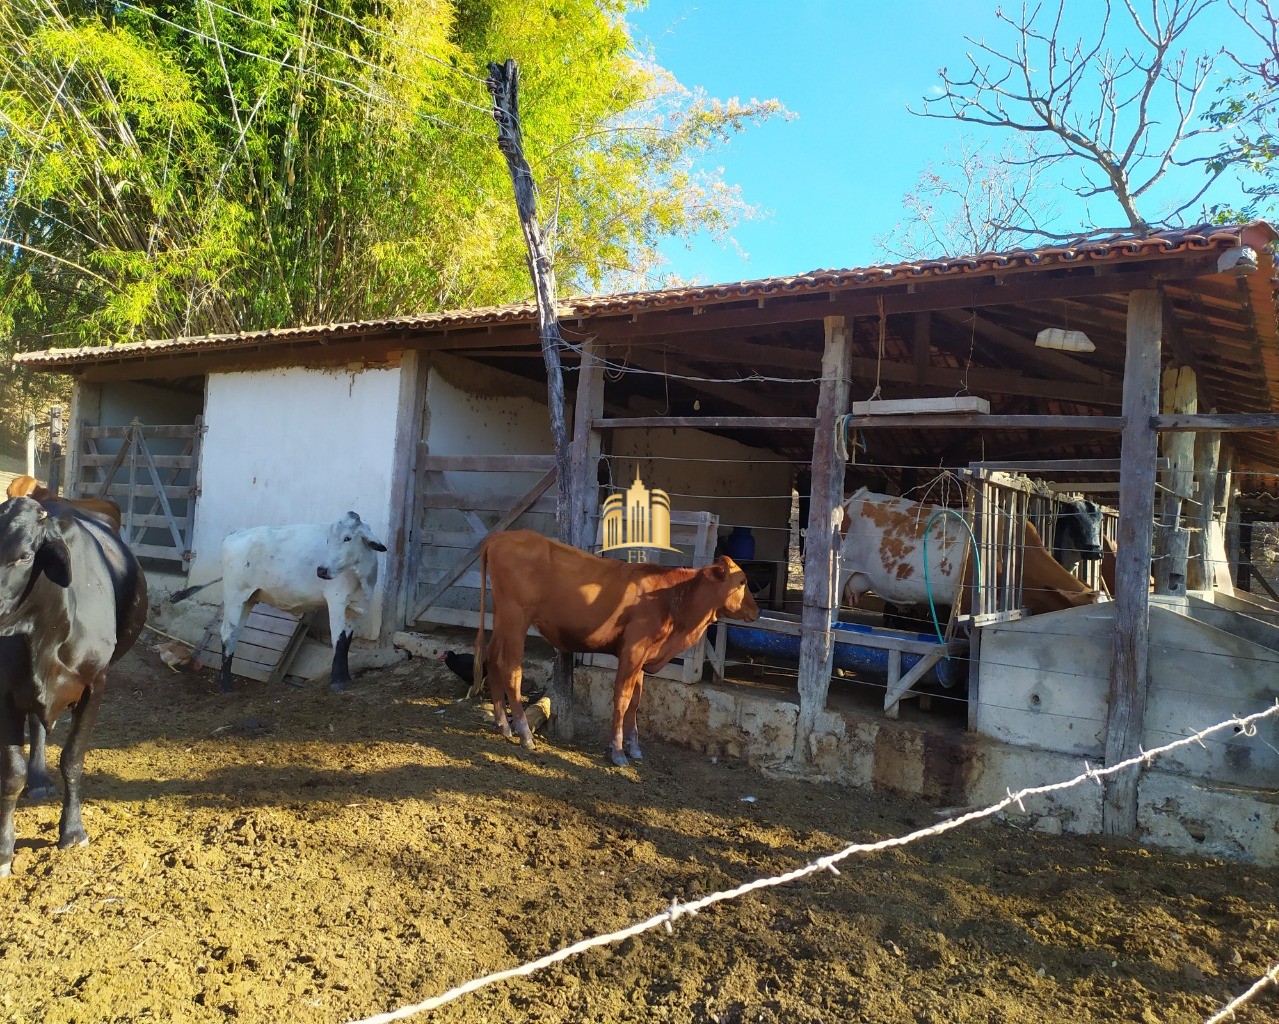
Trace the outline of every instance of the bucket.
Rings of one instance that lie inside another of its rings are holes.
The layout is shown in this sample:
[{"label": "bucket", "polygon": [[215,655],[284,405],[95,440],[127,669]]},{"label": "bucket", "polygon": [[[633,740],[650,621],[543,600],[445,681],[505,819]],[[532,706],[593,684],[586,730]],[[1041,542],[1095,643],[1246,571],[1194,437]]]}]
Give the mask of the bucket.
[{"label": "bucket", "polygon": [[736,561],[749,561],[755,558],[755,539],[749,527],[735,526],[723,544],[723,552]]}]

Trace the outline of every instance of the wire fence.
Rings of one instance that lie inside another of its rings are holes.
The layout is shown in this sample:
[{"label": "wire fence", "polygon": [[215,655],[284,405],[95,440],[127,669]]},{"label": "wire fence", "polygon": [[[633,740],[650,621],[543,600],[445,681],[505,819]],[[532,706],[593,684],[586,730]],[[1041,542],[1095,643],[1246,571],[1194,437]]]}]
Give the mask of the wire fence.
[{"label": "wire fence", "polygon": [[[620,930],[588,938],[521,965],[479,977],[420,1002],[354,1021],[349,1024],[389,1024],[447,1005],[471,993],[511,979],[527,976],[595,948],[618,943],[660,927],[671,933],[679,919],[694,915],[719,903],[734,900],[763,889],[785,885],[822,871],[840,875],[837,865],[850,857],[899,848],[991,817],[1014,805],[1024,810],[1026,799],[1060,792],[1091,781],[1103,787],[1103,779],[1149,763],[1180,747],[1200,744],[1211,735],[1226,730],[1254,737],[1258,721],[1279,715],[1279,702],[1267,709],[1247,716],[1231,718],[1152,750],[1145,751],[1105,768],[1093,768],[1085,762],[1085,771],[1068,780],[1011,792],[1003,799],[991,805],[950,818],[908,834],[871,843],[855,843],[812,861],[800,868],[752,881],[684,903],[673,898],[669,907],[647,919]],[[1223,1020],[1263,989],[1268,982],[1279,980],[1279,964],[1210,1020],[1208,1024]]]}]

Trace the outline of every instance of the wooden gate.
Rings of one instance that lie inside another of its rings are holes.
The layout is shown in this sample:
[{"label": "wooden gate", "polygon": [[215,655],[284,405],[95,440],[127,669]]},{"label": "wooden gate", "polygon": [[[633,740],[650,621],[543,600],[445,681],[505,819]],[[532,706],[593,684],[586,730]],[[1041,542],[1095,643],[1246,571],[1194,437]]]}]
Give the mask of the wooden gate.
[{"label": "wooden gate", "polygon": [[[123,536],[136,556],[178,563],[185,572],[194,556],[192,547],[200,448],[203,429],[202,416],[192,424],[166,425],[146,425],[135,419],[127,426],[82,426],[80,433],[81,450],[75,464],[76,479],[67,481],[67,493],[73,497],[91,496],[111,499],[121,507]],[[154,454],[147,441],[162,438],[186,439],[177,454]],[[104,442],[119,442],[118,451],[104,451]]]},{"label": "wooden gate", "polygon": [[[521,525],[554,535],[556,469],[553,455],[431,455],[420,445],[418,459],[419,492],[415,502],[415,520],[405,579],[412,581],[405,617],[407,624],[423,622],[472,627],[478,626],[479,571],[474,569],[483,539],[491,532]],[[494,494],[486,487],[458,493],[444,475],[445,471],[472,474],[495,473],[538,473],[537,481],[522,495]]]}]

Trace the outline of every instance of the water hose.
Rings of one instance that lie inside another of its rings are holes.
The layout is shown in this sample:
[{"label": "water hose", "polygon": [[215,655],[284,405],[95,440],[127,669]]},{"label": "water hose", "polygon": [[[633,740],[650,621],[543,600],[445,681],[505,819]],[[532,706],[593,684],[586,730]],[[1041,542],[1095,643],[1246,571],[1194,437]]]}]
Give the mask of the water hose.
[{"label": "water hose", "polygon": [[[963,515],[954,509],[943,508],[936,511],[930,518],[922,535],[924,572],[925,582],[931,616],[939,642],[945,645],[945,639],[938,620],[930,579],[927,540],[928,533],[938,519],[948,514],[957,517],[970,537],[976,572],[975,579],[981,579],[981,562],[974,533]],[[951,657],[948,652],[945,656],[949,662]]]}]

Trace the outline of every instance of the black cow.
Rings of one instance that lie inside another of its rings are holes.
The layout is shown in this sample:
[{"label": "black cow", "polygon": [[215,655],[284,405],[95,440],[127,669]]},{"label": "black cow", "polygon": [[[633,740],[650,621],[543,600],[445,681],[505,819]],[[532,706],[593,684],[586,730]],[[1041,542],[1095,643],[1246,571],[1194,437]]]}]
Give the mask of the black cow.
[{"label": "black cow", "polygon": [[90,734],[104,695],[107,668],[131,648],[146,621],[147,601],[145,577],[132,553],[106,522],[57,498],[39,502],[22,496],[0,504],[0,878],[10,874],[15,842],[14,809],[29,774],[23,751],[24,718],[36,715],[41,727],[32,729],[32,755],[37,767],[43,759],[43,733],[67,707],[74,706],[72,725],[60,762],[64,793],[58,845],[62,849],[89,842],[81,820],[80,786]]},{"label": "black cow", "polygon": [[1074,572],[1080,561],[1096,561],[1102,558],[1102,510],[1094,501],[1080,498],[1062,502],[1055,524],[1053,557],[1069,571]]}]

